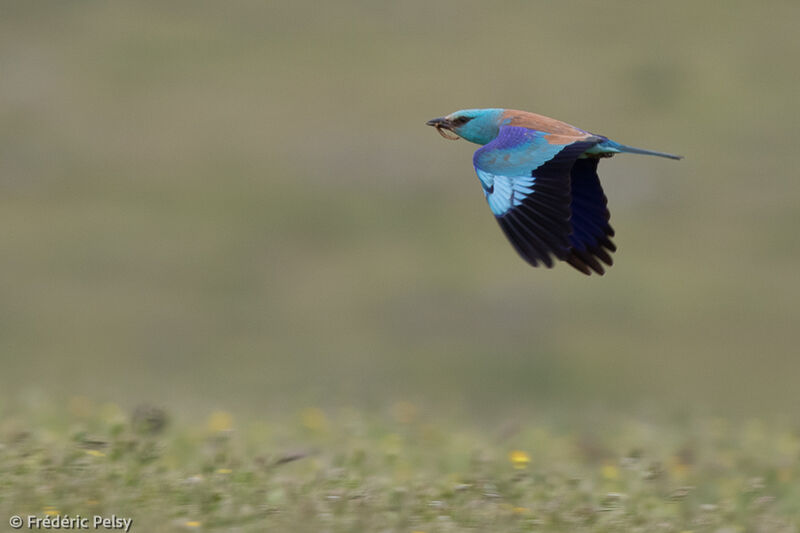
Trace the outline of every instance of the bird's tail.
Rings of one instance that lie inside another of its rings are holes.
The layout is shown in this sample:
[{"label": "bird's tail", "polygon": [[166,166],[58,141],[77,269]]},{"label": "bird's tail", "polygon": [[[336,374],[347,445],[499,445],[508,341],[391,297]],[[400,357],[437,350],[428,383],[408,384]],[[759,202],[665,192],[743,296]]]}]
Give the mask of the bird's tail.
[{"label": "bird's tail", "polygon": [[609,140],[598,145],[599,148],[605,148],[612,152],[623,153],[629,153],[656,156],[677,160],[683,159],[683,156],[662,152],[649,150],[623,145]]}]

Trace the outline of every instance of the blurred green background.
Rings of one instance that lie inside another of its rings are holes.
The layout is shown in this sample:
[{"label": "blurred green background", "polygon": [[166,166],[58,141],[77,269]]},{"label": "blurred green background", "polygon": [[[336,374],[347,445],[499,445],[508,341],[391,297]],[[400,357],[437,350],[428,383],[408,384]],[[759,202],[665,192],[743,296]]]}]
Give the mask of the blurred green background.
[{"label": "blurred green background", "polygon": [[[146,402],[187,410],[223,407],[260,414],[299,409],[308,405],[378,407],[405,400],[439,412],[485,415],[560,407],[658,408],[738,413],[795,412],[799,404],[800,186],[796,164],[800,77],[800,4],[792,1],[708,3],[685,1],[655,3],[418,1],[390,3],[349,0],[340,2],[5,2],[0,9],[0,343],[2,401],[81,396],[128,405]],[[586,278],[563,264],[552,270],[532,269],[517,257],[492,219],[471,166],[472,144],[444,142],[424,121],[465,107],[510,107],[540,112],[629,144],[684,154],[682,162],[626,155],[602,162],[601,173],[617,234],[616,264],[605,277]]]}]

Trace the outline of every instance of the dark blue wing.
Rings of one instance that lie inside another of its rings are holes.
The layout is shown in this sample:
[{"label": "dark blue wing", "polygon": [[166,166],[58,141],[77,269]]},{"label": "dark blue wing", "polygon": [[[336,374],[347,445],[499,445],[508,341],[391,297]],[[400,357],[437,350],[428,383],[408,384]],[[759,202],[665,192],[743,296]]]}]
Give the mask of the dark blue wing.
[{"label": "dark blue wing", "polygon": [[604,271],[603,263],[609,266],[614,263],[609,253],[615,251],[616,247],[610,239],[615,233],[609,222],[610,214],[607,208],[607,200],[600,183],[597,173],[598,158],[585,158],[576,160],[571,170],[571,217],[572,233],[569,238],[570,250],[565,260],[575,268],[588,275],[593,271],[602,275]]},{"label": "dark blue wing", "polygon": [[552,142],[545,133],[520,127],[502,127],[498,137],[475,153],[474,164],[490,207],[503,231],[518,253],[533,266],[543,263],[550,268],[553,264],[552,257],[563,260],[569,257],[572,244],[570,173],[574,163],[583,152],[597,143],[596,139],[560,140],[566,144]]}]

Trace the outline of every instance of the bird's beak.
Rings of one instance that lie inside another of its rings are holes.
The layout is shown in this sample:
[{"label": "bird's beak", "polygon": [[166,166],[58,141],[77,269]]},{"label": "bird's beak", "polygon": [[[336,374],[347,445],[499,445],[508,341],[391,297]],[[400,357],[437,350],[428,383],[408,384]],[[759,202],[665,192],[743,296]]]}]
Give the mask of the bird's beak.
[{"label": "bird's beak", "polygon": [[438,128],[444,128],[449,129],[449,120],[445,117],[435,118],[427,121],[425,125],[432,126]]},{"label": "bird's beak", "polygon": [[[440,117],[429,120],[425,124],[436,128],[437,132],[443,137],[450,140],[456,140],[460,138],[458,135],[452,132],[452,128],[452,124],[448,118],[444,117]],[[450,134],[446,133],[447,130],[452,133]]]}]

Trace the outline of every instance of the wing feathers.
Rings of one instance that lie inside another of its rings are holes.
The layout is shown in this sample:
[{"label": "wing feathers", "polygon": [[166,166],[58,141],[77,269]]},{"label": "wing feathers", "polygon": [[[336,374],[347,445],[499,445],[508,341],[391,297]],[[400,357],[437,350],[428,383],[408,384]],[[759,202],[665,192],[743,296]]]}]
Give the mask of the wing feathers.
[{"label": "wing feathers", "polygon": [[553,263],[547,252],[547,245],[541,242],[538,237],[523,229],[523,225],[513,218],[509,217],[504,219],[498,219],[499,224],[509,240],[520,256],[521,256],[533,266],[538,266],[538,261],[542,261],[546,266],[551,267]]},{"label": "wing feathers", "polygon": [[609,238],[615,234],[608,223],[609,215],[605,198],[596,173],[597,159],[579,158],[588,149],[598,143],[598,139],[587,134],[582,138],[565,138],[570,144],[554,144],[552,136],[548,138],[547,133],[515,126],[504,126],[495,140],[476,151],[473,160],[487,200],[502,230],[520,256],[535,267],[541,263],[550,268],[553,264],[553,258],[566,261],[576,269],[588,275],[592,273],[604,274],[604,265],[612,265],[610,253],[617,249]]},{"label": "wing feathers", "polygon": [[611,267],[613,261],[609,253],[616,251],[616,247],[610,239],[615,233],[609,222],[610,214],[607,208],[607,201],[596,172],[598,159],[593,158],[577,159],[571,170],[571,215],[572,233],[570,237],[571,248],[566,259],[573,267],[588,275],[587,268],[601,275],[605,272],[602,262]]}]

